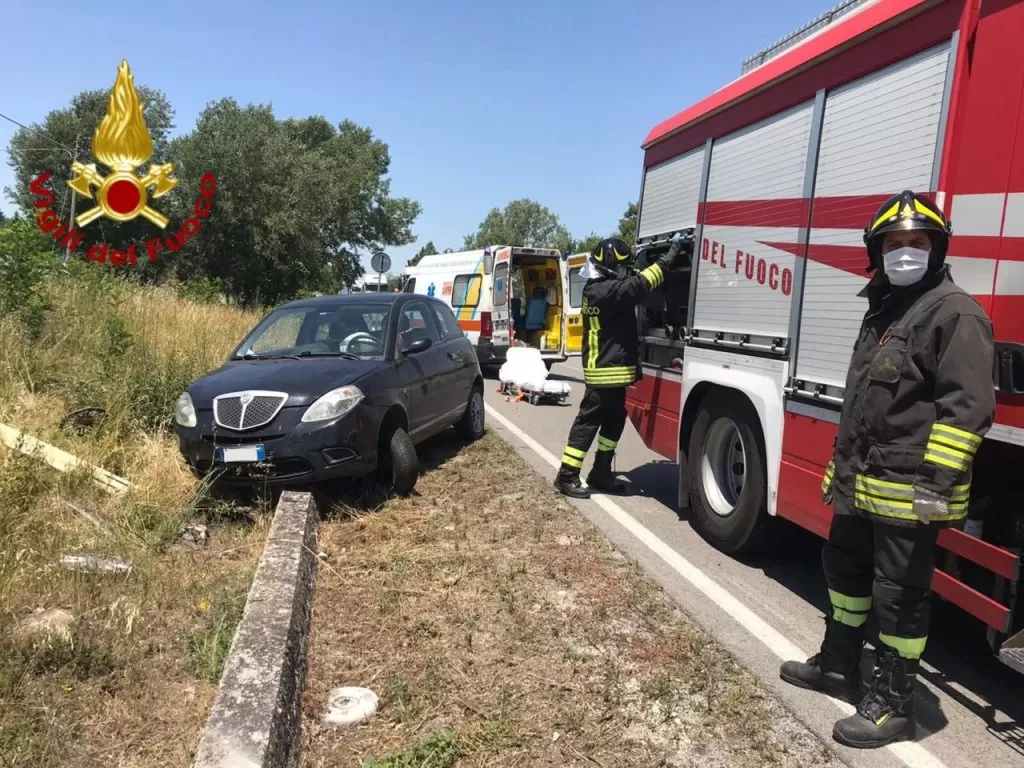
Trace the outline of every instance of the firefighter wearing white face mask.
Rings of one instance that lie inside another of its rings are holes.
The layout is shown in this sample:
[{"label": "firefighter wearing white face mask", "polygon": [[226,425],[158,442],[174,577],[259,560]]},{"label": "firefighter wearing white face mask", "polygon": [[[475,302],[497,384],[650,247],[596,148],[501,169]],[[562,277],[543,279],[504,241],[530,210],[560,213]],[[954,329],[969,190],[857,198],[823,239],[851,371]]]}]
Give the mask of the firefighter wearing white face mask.
[{"label": "firefighter wearing white face mask", "polygon": [[[822,557],[830,604],[821,651],[806,662],[788,661],[781,667],[781,677],[792,684],[838,696],[858,705],[855,714],[834,724],[834,739],[850,747],[876,747],[913,737],[916,726],[913,697],[919,661],[926,645],[936,541],[941,526],[961,525],[967,514],[974,457],[993,421],[995,406],[993,329],[982,307],[953,281],[945,260],[952,228],[931,200],[906,190],[883,204],[863,234],[873,277],[861,293],[869,303],[851,359],[837,439],[822,485],[823,501],[833,507],[834,517]],[[867,618],[874,610],[880,631],[873,678],[863,690],[859,671]]]}]

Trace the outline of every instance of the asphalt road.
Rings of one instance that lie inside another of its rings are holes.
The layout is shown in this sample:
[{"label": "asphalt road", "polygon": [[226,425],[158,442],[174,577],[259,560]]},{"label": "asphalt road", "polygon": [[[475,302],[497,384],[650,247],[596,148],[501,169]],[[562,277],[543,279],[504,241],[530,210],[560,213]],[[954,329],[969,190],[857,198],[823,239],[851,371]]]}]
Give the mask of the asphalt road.
[{"label": "asphalt road", "polygon": [[[916,748],[862,751],[843,748],[831,739],[832,724],[844,714],[817,694],[792,688],[778,679],[779,656],[772,649],[786,646],[779,636],[810,654],[817,650],[823,630],[826,589],[820,566],[821,538],[799,530],[780,552],[740,561],[719,553],[695,534],[686,521],[686,510],[676,510],[676,465],[647,449],[629,422],[617,451],[616,468],[634,487],[632,497],[603,497],[614,504],[585,501],[575,504],[625,554],[639,562],[692,617],[700,623],[789,707],[791,711],[851,766],[1024,768],[1024,678],[986,654],[984,635],[971,618],[954,607],[937,603],[933,616],[933,632],[924,656],[923,687],[917,698],[921,727]],[[499,393],[496,377],[487,382],[486,405],[512,423],[510,429],[488,413],[488,423],[544,476],[553,478],[555,471],[537,447],[558,459],[584,389],[578,357],[553,368],[551,377],[568,381],[573,390],[567,406],[507,402]],[[746,613],[718,592],[699,589],[646,543],[610,512],[616,505],[730,594],[758,618],[741,620]],[[760,638],[752,628],[766,624],[776,632],[762,631]],[[588,471],[596,441],[583,472]]]}]

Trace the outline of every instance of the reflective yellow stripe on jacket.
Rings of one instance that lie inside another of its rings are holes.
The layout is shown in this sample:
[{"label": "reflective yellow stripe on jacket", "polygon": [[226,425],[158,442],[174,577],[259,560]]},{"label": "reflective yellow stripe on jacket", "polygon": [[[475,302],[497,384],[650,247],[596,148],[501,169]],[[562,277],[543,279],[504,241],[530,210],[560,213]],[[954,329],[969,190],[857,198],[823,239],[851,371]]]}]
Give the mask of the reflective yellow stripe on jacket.
[{"label": "reflective yellow stripe on jacket", "polygon": [[[884,517],[908,520],[918,520],[917,516],[912,512],[915,492],[912,484],[887,481],[859,474],[855,477],[854,500],[855,509]],[[970,483],[956,486],[949,503],[947,514],[929,516],[929,520],[944,521],[958,520],[966,517],[970,492]]]},{"label": "reflective yellow stripe on jacket", "polygon": [[945,424],[936,423],[932,426],[924,456],[924,460],[944,467],[963,472],[968,470],[973,460],[975,453],[982,442],[982,438],[968,431]]},{"label": "reflective yellow stripe on jacket", "polygon": [[628,386],[636,380],[636,368],[631,366],[611,366],[598,368],[584,368],[584,380],[586,384],[601,386]]},{"label": "reflective yellow stripe on jacket", "polygon": [[656,263],[638,273],[648,284],[651,290],[653,290],[660,286],[664,279],[664,274],[661,266]]},{"label": "reflective yellow stripe on jacket", "polygon": [[830,459],[823,476],[821,487],[821,493],[824,498],[830,493],[835,469],[835,464],[834,459]]}]

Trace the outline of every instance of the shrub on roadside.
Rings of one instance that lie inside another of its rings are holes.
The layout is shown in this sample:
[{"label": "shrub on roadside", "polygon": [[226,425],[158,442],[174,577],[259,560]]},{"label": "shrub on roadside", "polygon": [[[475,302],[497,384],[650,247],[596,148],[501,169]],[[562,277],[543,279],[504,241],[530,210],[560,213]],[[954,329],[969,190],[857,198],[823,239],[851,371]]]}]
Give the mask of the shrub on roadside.
[{"label": "shrub on roadside", "polygon": [[31,220],[19,220],[0,229],[0,313],[18,318],[31,339],[36,340],[42,334],[46,312],[50,307],[43,290],[43,285],[48,275],[55,271],[58,263],[53,247],[53,241],[37,229]]}]

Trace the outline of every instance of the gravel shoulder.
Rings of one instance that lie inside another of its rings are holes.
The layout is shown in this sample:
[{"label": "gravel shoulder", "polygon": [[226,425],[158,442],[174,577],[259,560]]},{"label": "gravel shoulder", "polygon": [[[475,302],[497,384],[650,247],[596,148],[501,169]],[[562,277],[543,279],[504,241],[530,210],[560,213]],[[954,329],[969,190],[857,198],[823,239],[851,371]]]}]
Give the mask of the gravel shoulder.
[{"label": "gravel shoulder", "polygon": [[[465,446],[444,435],[420,449],[425,471],[412,498],[333,509],[320,529],[321,560],[310,640],[309,672],[304,693],[301,766],[331,766],[447,768],[451,766],[773,766],[826,766],[839,764],[833,755],[642,571],[615,550],[601,533],[568,504],[497,435],[490,431],[480,442]],[[321,719],[329,692],[339,686],[365,686],[380,696],[377,714],[362,724],[344,727],[325,725]]]}]

